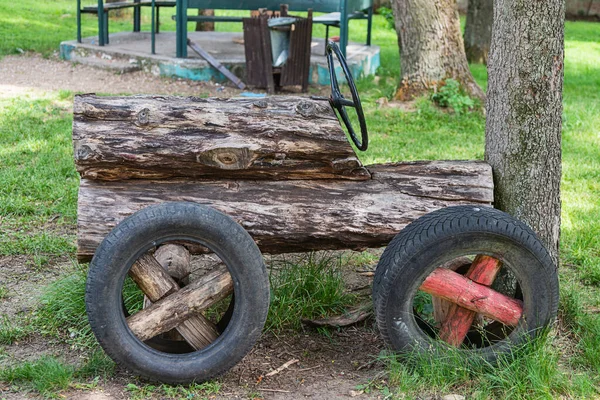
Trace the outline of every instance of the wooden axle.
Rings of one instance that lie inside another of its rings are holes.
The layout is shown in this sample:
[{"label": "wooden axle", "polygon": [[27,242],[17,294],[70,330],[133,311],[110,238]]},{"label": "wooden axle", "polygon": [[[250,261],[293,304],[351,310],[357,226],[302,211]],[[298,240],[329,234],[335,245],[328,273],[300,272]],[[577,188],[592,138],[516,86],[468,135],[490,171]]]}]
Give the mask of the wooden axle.
[{"label": "wooden axle", "polygon": [[[441,325],[439,333],[439,338],[456,347],[460,346],[464,340],[477,314],[476,312],[463,308],[456,304],[452,303],[444,320]],[[492,284],[501,267],[501,262],[495,258],[483,255],[478,255],[471,265],[465,276],[473,281],[482,285],[489,286]]]},{"label": "wooden axle", "polygon": [[419,289],[431,295],[454,303],[461,307],[483,315],[509,326],[516,326],[521,318],[523,311],[522,302],[499,293],[484,285],[475,282],[466,277],[448,269],[442,268],[438,268],[431,273],[425,280]]}]

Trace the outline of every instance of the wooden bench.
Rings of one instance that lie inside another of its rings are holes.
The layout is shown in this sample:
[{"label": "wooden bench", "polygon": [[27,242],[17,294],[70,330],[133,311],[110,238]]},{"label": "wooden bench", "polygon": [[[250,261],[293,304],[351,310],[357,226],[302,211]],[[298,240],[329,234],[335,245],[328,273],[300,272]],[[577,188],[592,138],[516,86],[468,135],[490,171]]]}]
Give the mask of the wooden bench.
[{"label": "wooden bench", "polygon": [[152,24],[152,32],[158,33],[159,29],[160,7],[176,7],[176,0],[163,0],[159,1],[145,0],[141,0],[123,1],[105,4],[103,0],[98,0],[98,4],[94,6],[81,6],[81,0],[77,0],[77,39],[80,44],[82,42],[81,31],[81,14],[85,13],[98,15],[98,23],[99,45],[102,46],[109,43],[109,12],[115,10],[130,8],[134,8],[133,19],[133,32],[139,32],[141,27],[141,7],[152,7],[153,11]]},{"label": "wooden bench", "polygon": [[340,26],[340,39],[339,46],[345,56],[348,42],[348,24],[350,19],[368,19],[367,45],[370,45],[373,8],[373,0],[322,0],[318,1],[306,0],[198,0],[177,0],[176,22],[177,28],[177,34],[176,53],[179,58],[187,58],[187,23],[201,21],[228,22],[241,22],[243,17],[225,16],[205,16],[187,15],[187,9],[249,10],[265,9],[271,11],[277,11],[283,3],[287,4],[289,11],[301,12],[311,9],[315,12],[338,13],[338,18],[334,21],[326,18],[321,21],[317,18],[313,18],[313,22],[326,24],[328,30],[329,26]]}]

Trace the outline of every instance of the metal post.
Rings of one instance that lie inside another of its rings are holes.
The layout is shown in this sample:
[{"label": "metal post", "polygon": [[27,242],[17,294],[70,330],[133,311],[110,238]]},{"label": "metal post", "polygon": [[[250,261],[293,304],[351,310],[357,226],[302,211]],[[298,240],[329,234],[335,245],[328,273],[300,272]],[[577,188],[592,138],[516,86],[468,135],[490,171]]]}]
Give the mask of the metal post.
[{"label": "metal post", "polygon": [[104,24],[105,40],[105,44],[109,44],[109,19],[108,10],[107,10],[103,12],[104,16]]},{"label": "metal post", "polygon": [[[133,31],[135,32],[139,32],[141,27],[140,16],[141,12],[141,8],[138,6],[134,6],[133,17]],[[134,0],[134,3],[138,3],[141,1],[139,0]]]},{"label": "metal post", "polygon": [[77,13],[76,17],[77,25],[77,42],[80,43],[82,42],[81,31],[81,0],[77,0]]},{"label": "metal post", "polygon": [[182,30],[181,38],[182,52],[182,58],[187,58],[187,18],[188,4],[188,0],[182,0],[182,26],[181,24]]},{"label": "metal post", "polygon": [[99,46],[103,46],[105,45],[105,41],[104,22],[105,24],[103,0],[98,0],[98,20],[99,42]]},{"label": "metal post", "polygon": [[182,46],[186,47],[186,38],[182,38],[183,12],[184,0],[176,0],[176,58],[180,58],[184,57],[183,54]]},{"label": "metal post", "polygon": [[155,49],[155,25],[157,25],[156,21],[155,20],[155,0],[152,0],[151,7],[151,54],[156,54]]},{"label": "metal post", "polygon": [[373,10],[373,6],[370,6],[368,10],[368,26],[367,39],[367,43],[366,43],[369,47],[371,44],[371,38],[372,26]]},{"label": "metal post", "polygon": [[340,40],[339,44],[340,49],[343,56],[346,57],[346,49],[348,42],[348,15],[347,0],[342,0],[340,3]]},{"label": "metal post", "polygon": [[156,33],[159,33],[160,31],[160,6],[156,8]]}]

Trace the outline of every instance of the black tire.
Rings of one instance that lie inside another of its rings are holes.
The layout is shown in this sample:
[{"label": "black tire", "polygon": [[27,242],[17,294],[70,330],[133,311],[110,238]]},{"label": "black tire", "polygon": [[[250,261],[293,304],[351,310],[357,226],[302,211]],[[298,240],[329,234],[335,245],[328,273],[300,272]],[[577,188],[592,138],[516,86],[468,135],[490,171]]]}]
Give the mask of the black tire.
[{"label": "black tire", "polygon": [[422,282],[434,269],[448,261],[464,255],[481,254],[492,256],[502,261],[503,265],[515,276],[519,287],[518,296],[523,299],[524,312],[518,326],[501,340],[476,348],[461,347],[461,352],[468,357],[480,357],[493,362],[498,355],[533,337],[556,319],[559,291],[557,270],[548,252],[532,230],[524,224],[505,213],[488,207],[466,206],[457,206],[442,209],[423,216],[410,224],[393,239],[383,253],[376,270],[373,288],[373,297],[378,327],[387,345],[399,353],[426,352],[437,353],[448,349],[448,345],[437,338],[421,321],[416,322],[413,300]]},{"label": "black tire", "polygon": [[[192,203],[166,203],[146,208],[130,216],[115,227],[99,246],[90,265],[86,291],[86,306],[90,325],[101,346],[112,359],[123,367],[150,380],[175,384],[204,381],[226,372],[243,358],[253,346],[260,335],[266,319],[270,299],[268,277],[261,253],[251,237],[241,226],[227,216],[211,208]],[[122,306],[122,288],[130,267],[141,254],[158,245],[174,239],[198,243],[210,249],[221,258],[227,267],[234,283],[235,304],[231,320],[220,337],[202,350],[183,354],[174,354],[158,351],[139,340],[128,328]]]}]

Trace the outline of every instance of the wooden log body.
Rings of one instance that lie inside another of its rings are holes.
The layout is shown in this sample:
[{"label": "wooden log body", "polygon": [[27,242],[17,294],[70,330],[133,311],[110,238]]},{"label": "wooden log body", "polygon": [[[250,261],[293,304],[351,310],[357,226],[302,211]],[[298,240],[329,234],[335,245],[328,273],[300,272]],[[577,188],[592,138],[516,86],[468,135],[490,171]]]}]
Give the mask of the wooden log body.
[{"label": "wooden log body", "polygon": [[485,162],[437,161],[382,165],[369,167],[374,179],[366,181],[325,180],[259,181],[239,180],[233,181],[151,181],[135,180],[120,182],[105,182],[82,179],[79,193],[78,210],[78,256],[80,260],[90,259],[98,245],[113,227],[126,217],[147,206],[168,201],[190,201],[211,206],[238,221],[253,237],[263,252],[275,254],[279,253],[334,249],[350,249],[357,250],[385,246],[406,224],[427,213],[446,206],[462,204],[490,205],[493,199],[493,187],[491,170]]},{"label": "wooden log body", "polygon": [[82,178],[114,181],[129,179],[161,179],[177,177],[233,179],[340,179],[365,180],[371,177],[359,161],[328,102],[299,97],[271,97],[263,99],[210,99],[152,96],[100,97],[93,95],[78,95],[74,101],[73,142],[76,167]]},{"label": "wooden log body", "polygon": [[462,275],[448,269],[440,268],[436,268],[425,280],[421,286],[420,290],[456,304],[461,307],[481,314],[509,326],[516,326],[521,318],[523,311],[523,306],[521,301],[511,298],[493,290],[487,286],[476,283]]},{"label": "wooden log body", "polygon": [[[439,338],[456,347],[460,346],[463,342],[476,317],[477,313],[459,306],[453,303],[450,307],[444,321],[442,322],[439,333]],[[475,282],[489,287],[494,281],[501,268],[501,262],[495,258],[484,255],[478,255],[473,262],[465,275],[465,277]]]}]

